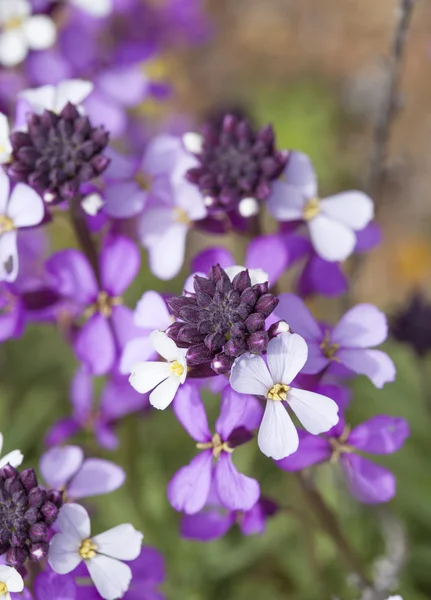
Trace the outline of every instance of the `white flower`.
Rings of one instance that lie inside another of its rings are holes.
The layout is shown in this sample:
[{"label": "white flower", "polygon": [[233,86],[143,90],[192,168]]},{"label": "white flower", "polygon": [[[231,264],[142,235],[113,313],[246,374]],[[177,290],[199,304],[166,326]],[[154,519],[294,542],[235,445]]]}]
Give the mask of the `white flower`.
[{"label": "white flower", "polygon": [[399,595],[394,595],[396,596],[391,596],[386,599],[388,600],[403,600],[401,596]]},{"label": "white flower", "polygon": [[49,110],[57,114],[61,112],[68,102],[79,106],[94,89],[93,83],[83,80],[75,79],[65,80],[56,85],[47,85],[35,88],[25,90],[19,93],[18,97],[27,102],[31,111],[40,114],[45,110]]},{"label": "white flower", "polygon": [[267,456],[277,460],[284,458],[297,450],[299,441],[296,428],[282,402],[286,402],[296,415],[306,430],[316,435],[327,431],[338,422],[338,405],[328,397],[308,391],[290,387],[292,381],[303,367],[308,357],[308,348],[304,339],[297,334],[285,332],[270,340],[267,350],[268,367],[262,357],[249,353],[244,354],[235,360],[231,370],[230,384],[233,389],[240,393],[264,396],[267,400],[265,411],[258,434],[258,445],[262,452]]},{"label": "white flower", "polygon": [[153,331],[150,335],[150,340],[156,352],[161,356],[166,359],[166,362],[158,362],[150,361],[139,363],[132,369],[129,380],[133,388],[140,393],[146,393],[153,389],[149,397],[149,401],[155,408],[163,410],[171,403],[174,398],[179,386],[185,382],[187,375],[187,366],[186,355],[187,349],[178,348],[173,340],[168,337],[165,332],[157,331]]},{"label": "white flower", "polygon": [[[5,465],[9,464],[13,467],[17,467],[21,465],[24,457],[20,450],[14,450],[3,456],[0,460],[0,469],[4,467]],[[1,453],[4,439],[2,434],[0,432],[0,455]]]},{"label": "white flower", "polygon": [[53,570],[59,574],[66,574],[74,570],[80,563],[84,561],[96,588],[104,600],[114,600],[122,597],[129,587],[132,577],[131,567],[120,561],[132,561],[140,555],[143,534],[139,532],[130,524],[120,525],[91,538],[90,521],[87,511],[81,506],[77,504],[66,504],[60,509],[58,521],[62,533],[55,534],[51,541],[48,556],[48,561]]},{"label": "white flower", "polygon": [[0,113],[0,164],[3,164],[9,162],[12,152],[12,146],[10,140],[10,132],[9,123],[7,118],[4,114]]},{"label": "white flower", "polygon": [[52,20],[47,15],[31,15],[31,3],[27,0],[0,0],[0,63],[7,67],[12,67],[21,63],[25,58],[29,50],[41,50],[46,49],[54,44],[56,37],[56,29]]},{"label": "white flower", "polygon": [[[249,274],[251,281],[252,286],[263,283],[268,282],[269,277],[267,273],[263,270],[259,268],[254,269],[248,269]],[[244,266],[235,265],[233,266],[227,267],[224,269],[230,280],[233,281],[234,277],[239,273],[247,269],[248,268]]]},{"label": "white flower", "polygon": [[17,593],[22,592],[24,588],[24,583],[22,578],[18,571],[15,568],[4,565],[0,565],[0,598],[3,600],[11,600],[10,592]]}]

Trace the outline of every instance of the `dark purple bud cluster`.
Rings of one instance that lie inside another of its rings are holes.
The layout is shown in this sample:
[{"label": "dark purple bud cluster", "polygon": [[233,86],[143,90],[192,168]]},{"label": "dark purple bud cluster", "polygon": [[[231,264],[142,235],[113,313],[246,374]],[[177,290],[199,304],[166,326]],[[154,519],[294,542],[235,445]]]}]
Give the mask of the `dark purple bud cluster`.
[{"label": "dark purple bud cluster", "polygon": [[410,345],[415,352],[419,357],[423,357],[431,351],[431,304],[425,297],[416,292],[412,297],[407,305],[391,318],[390,329],[393,337],[397,340],[406,344]]},{"label": "dark purple bud cluster", "polygon": [[109,164],[110,159],[102,154],[109,141],[109,134],[101,127],[93,128],[87,116],[81,115],[75,106],[68,103],[59,115],[46,109],[41,115],[31,114],[27,117],[28,131],[16,131],[11,134],[13,153],[12,159],[8,172],[12,179],[26,183],[35,189],[47,203],[54,204],[64,200],[68,200],[75,196],[79,190],[80,184],[87,182],[101,174]]},{"label": "dark purple bud cluster", "polygon": [[268,291],[268,282],[252,285],[248,270],[238,273],[232,281],[221,267],[218,265],[212,268],[208,278],[194,276],[194,293],[169,299],[168,304],[177,321],[170,326],[166,332],[179,347],[188,348],[187,361],[191,367],[209,364],[217,374],[228,373],[235,359],[247,351],[258,354],[265,352],[268,342],[268,334],[265,330],[265,321],[278,304],[278,299]]},{"label": "dark purple bud cluster", "polygon": [[47,491],[39,486],[34,469],[26,469],[20,473],[9,465],[7,465],[0,470],[0,554],[6,553],[6,564],[18,568],[24,564],[27,559],[38,561],[46,558],[48,552],[49,528],[56,521],[59,510],[63,504],[62,493],[54,490]]},{"label": "dark purple bud cluster", "polygon": [[189,181],[199,186],[210,212],[229,211],[237,208],[240,200],[249,197],[263,201],[269,196],[272,182],[281,175],[287,160],[287,153],[275,149],[275,139],[272,126],[267,125],[255,133],[248,121],[240,119],[232,115],[225,115],[221,127],[213,124],[206,125],[202,132],[204,138],[202,151],[196,155],[201,165],[186,172]]}]

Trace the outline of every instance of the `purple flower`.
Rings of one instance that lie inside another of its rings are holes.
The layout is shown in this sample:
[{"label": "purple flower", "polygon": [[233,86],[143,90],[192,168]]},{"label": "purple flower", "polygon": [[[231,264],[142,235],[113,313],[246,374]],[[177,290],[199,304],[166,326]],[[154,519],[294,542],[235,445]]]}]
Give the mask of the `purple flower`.
[{"label": "purple flower", "polygon": [[38,225],[42,220],[44,216],[44,207],[43,202],[39,195],[26,185],[20,184],[15,186],[10,196],[10,182],[5,172],[0,168],[0,281],[13,281],[17,278],[19,265],[18,264],[17,234],[18,229]]},{"label": "purple flower", "polygon": [[78,592],[80,600],[90,600],[85,593],[82,588],[78,588],[74,578],[72,575],[59,575],[50,569],[48,568],[43,572],[38,574],[35,580],[34,586],[35,600],[78,600]]},{"label": "purple flower", "polygon": [[74,341],[74,348],[77,356],[87,367],[93,375],[102,375],[108,373],[115,365],[125,345],[135,334],[132,311],[122,304],[121,296],[136,277],[140,263],[139,251],[133,242],[127,238],[118,236],[106,240],[99,258],[100,282],[98,282],[92,268],[87,259],[81,252],[72,249],[61,251],[52,256],[47,263],[48,270],[57,280],[57,288],[60,294],[73,300],[86,321],[78,332]]},{"label": "purple flower", "polygon": [[168,498],[174,508],[187,514],[197,513],[203,509],[209,497],[211,487],[213,484],[222,505],[230,510],[250,510],[259,498],[260,488],[257,481],[239,473],[233,464],[231,455],[236,447],[250,440],[254,436],[251,432],[258,424],[262,415],[262,410],[257,400],[252,396],[240,396],[228,387],[224,391],[221,404],[220,415],[216,422],[214,436],[210,432],[204,407],[196,386],[186,383],[178,393],[174,402],[174,410],[177,417],[189,434],[197,443],[197,447],[200,452],[187,466],[181,468],[174,476],[168,486]]},{"label": "purple flower", "polygon": [[387,354],[371,347],[381,344],[386,338],[388,329],[385,315],[374,306],[369,304],[361,304],[352,308],[346,313],[335,327],[331,328],[318,323],[300,298],[292,294],[280,294],[279,299],[279,304],[277,308],[277,316],[286,320],[292,329],[304,337],[307,342],[309,349],[308,359],[303,372],[310,374],[318,373],[325,369],[330,368],[337,372],[337,365],[341,365],[354,373],[366,375],[377,387],[382,387],[385,383],[394,381],[396,373],[394,363]]},{"label": "purple flower", "polygon": [[42,455],[40,462],[40,471],[45,482],[50,486],[64,490],[68,501],[74,501],[82,498],[109,493],[121,487],[125,479],[125,473],[123,469],[110,461],[94,458],[84,459],[83,450],[77,446],[64,446],[50,449]]},{"label": "purple flower", "polygon": [[211,541],[224,536],[235,523],[238,524],[243,535],[247,536],[257,534],[261,534],[265,531],[267,518],[275,515],[278,509],[276,504],[271,500],[261,497],[251,509],[247,511],[228,511],[221,506],[217,499],[211,498],[211,504],[206,506],[201,512],[190,515],[184,515],[181,522],[181,534],[184,538],[197,540],[202,542]]},{"label": "purple flower", "polygon": [[409,434],[409,427],[407,422],[401,418],[384,415],[377,415],[351,430],[344,423],[342,418],[338,424],[324,436],[318,437],[312,436],[304,432],[300,432],[300,444],[296,453],[276,463],[282,469],[288,471],[297,471],[319,463],[329,461],[340,462],[350,491],[358,500],[367,504],[374,504],[388,501],[395,495],[396,487],[396,481],[394,475],[386,469],[361,456],[356,452],[364,452],[372,454],[390,454],[400,449]]}]

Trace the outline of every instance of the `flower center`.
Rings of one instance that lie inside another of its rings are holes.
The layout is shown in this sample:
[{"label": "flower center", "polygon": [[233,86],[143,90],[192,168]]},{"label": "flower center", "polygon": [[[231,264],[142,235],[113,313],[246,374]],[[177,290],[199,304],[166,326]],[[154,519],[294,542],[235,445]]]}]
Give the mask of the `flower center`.
[{"label": "flower center", "polygon": [[309,221],[316,217],[319,213],[321,209],[320,208],[320,200],[317,196],[307,201],[303,211],[303,217],[305,221]]},{"label": "flower center", "polygon": [[328,330],[326,331],[325,336],[323,340],[320,345],[320,347],[325,357],[336,362],[340,362],[339,358],[335,356],[340,346],[340,345],[335,343],[331,343]]},{"label": "flower center", "polygon": [[4,215],[0,215],[0,234],[12,231],[16,228],[15,227],[13,221],[8,217]]},{"label": "flower center", "polygon": [[332,450],[332,455],[330,461],[334,463],[339,461],[340,458],[343,453],[352,453],[356,450],[350,445],[346,443],[350,432],[350,426],[346,425],[340,437],[336,438],[334,437],[330,437],[329,440]]},{"label": "flower center", "polygon": [[94,558],[96,555],[97,547],[91,539],[84,539],[81,544],[80,548],[79,549],[79,554],[81,558],[85,560]]},{"label": "flower center", "polygon": [[215,433],[212,438],[211,442],[203,443],[197,443],[196,445],[197,449],[201,450],[205,450],[212,449],[213,456],[218,459],[220,455],[223,451],[231,453],[235,450],[229,446],[228,442],[223,442],[219,434]]},{"label": "flower center", "polygon": [[185,209],[179,207],[175,207],[173,210],[174,214],[174,218],[175,222],[184,224],[188,225],[191,222],[188,214]]},{"label": "flower center", "polygon": [[95,314],[98,313],[107,318],[111,317],[113,308],[122,304],[122,297],[114,297],[110,296],[106,291],[100,291],[97,298],[96,302],[88,307],[84,313],[85,318],[89,318]]},{"label": "flower center", "polygon": [[151,188],[151,178],[142,172],[140,170],[135,176],[135,181],[139,186],[142,190],[147,191]]},{"label": "flower center", "polygon": [[290,389],[290,386],[281,383],[277,383],[269,390],[267,394],[267,398],[272,400],[279,401],[285,401],[287,398],[287,394]]},{"label": "flower center", "polygon": [[176,376],[180,377],[183,375],[184,371],[184,367],[182,364],[175,360],[170,365],[170,369]]},{"label": "flower center", "polygon": [[8,589],[5,583],[4,582],[0,582],[0,595],[4,595],[8,594]]},{"label": "flower center", "polygon": [[17,29],[21,27],[23,23],[23,19],[17,16],[12,16],[10,19],[3,24],[3,29],[6,31],[11,31]]}]

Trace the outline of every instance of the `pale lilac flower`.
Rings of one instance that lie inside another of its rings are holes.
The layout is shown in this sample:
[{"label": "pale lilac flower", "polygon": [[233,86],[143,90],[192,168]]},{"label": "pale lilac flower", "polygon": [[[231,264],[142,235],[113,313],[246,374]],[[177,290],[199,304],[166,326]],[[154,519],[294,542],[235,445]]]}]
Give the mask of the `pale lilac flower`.
[{"label": "pale lilac flower", "polygon": [[125,374],[129,374],[137,363],[147,360],[154,359],[157,355],[150,338],[151,333],[156,329],[162,331],[171,325],[173,320],[170,314],[166,303],[162,296],[158,293],[152,290],[145,292],[137,304],[134,312],[133,319],[134,324],[138,329],[138,336],[127,343],[122,354],[120,362],[120,371]]},{"label": "pale lilac flower", "polygon": [[236,359],[232,367],[230,382],[233,389],[240,393],[257,395],[266,398],[266,407],[257,438],[259,447],[266,456],[276,459],[284,458],[297,450],[299,441],[296,428],[285,408],[283,401],[291,408],[305,428],[314,435],[327,431],[338,422],[338,405],[328,397],[312,392],[290,387],[291,383],[306,363],[308,354],[307,344],[300,335],[284,332],[269,341],[267,351],[267,365],[261,356],[247,353]]},{"label": "pale lilac flower", "polygon": [[0,281],[13,281],[17,278],[19,266],[19,261],[17,247],[17,233],[18,229],[38,225],[43,220],[44,214],[44,205],[40,196],[31,188],[24,184],[20,183],[15,186],[10,196],[10,184],[9,179],[4,171],[0,168]]},{"label": "pale lilac flower", "polygon": [[0,0],[0,64],[6,67],[13,67],[23,62],[30,50],[42,50],[48,48],[54,44],[56,37],[56,30],[54,22],[47,15],[33,15],[31,3],[27,0]]},{"label": "pale lilac flower", "polygon": [[305,338],[309,348],[308,359],[302,373],[313,374],[318,373],[329,366],[336,373],[341,365],[354,373],[366,375],[379,389],[386,383],[394,381],[396,372],[393,362],[387,354],[372,347],[380,344],[386,339],[388,332],[386,316],[372,304],[360,304],[349,309],[334,328],[319,324],[301,299],[293,294],[280,294],[279,299],[279,304],[277,308],[277,316],[288,321],[293,330]]},{"label": "pale lilac flower", "polygon": [[106,494],[116,490],[123,484],[126,476],[123,469],[110,461],[94,458],[84,459],[83,450],[77,446],[54,447],[43,454],[40,461],[40,471],[44,480],[50,487],[64,489],[67,500],[73,501],[92,496]]},{"label": "pale lilac flower", "polygon": [[132,574],[130,567],[120,561],[131,561],[137,558],[140,554],[143,535],[130,524],[120,525],[91,538],[90,521],[87,511],[81,506],[77,504],[66,504],[60,511],[58,520],[61,531],[51,539],[48,557],[49,564],[56,573],[65,574],[72,572],[83,560],[95,585],[102,598],[106,600],[113,600],[123,597],[130,585]]},{"label": "pale lilac flower", "polygon": [[365,228],[372,219],[374,214],[373,201],[363,192],[353,191],[342,193],[322,199],[318,198],[317,178],[309,158],[305,155],[297,152],[291,152],[284,172],[281,178],[272,185],[271,195],[268,200],[268,209],[275,218],[280,221],[306,222],[312,243],[319,256],[328,261],[341,261],[347,259],[354,250],[356,242],[356,232]]},{"label": "pale lilac flower", "polygon": [[11,600],[11,593],[18,593],[23,591],[24,587],[24,583],[22,578],[18,571],[14,568],[9,566],[4,565],[0,565],[0,595],[2,598],[2,600]]},{"label": "pale lilac flower", "polygon": [[[20,450],[14,450],[4,455],[0,460],[0,469],[4,467],[4,466],[8,464],[15,468],[21,465],[24,457]],[[4,439],[2,434],[0,432],[0,455],[1,453]]]},{"label": "pale lilac flower", "polygon": [[222,505],[229,510],[250,510],[260,497],[260,487],[257,481],[238,472],[233,464],[231,456],[235,447],[248,441],[253,437],[252,431],[260,421],[262,414],[261,406],[253,396],[242,397],[227,386],[223,394],[219,418],[216,420],[214,436],[210,431],[205,410],[196,386],[188,383],[178,394],[174,403],[174,410],[178,419],[193,439],[197,442],[196,446],[200,453],[186,466],[181,468],[174,476],[168,485],[168,498],[174,508],[187,514],[193,514],[202,510],[209,498],[212,485]]},{"label": "pale lilac flower", "polygon": [[137,364],[132,368],[129,380],[133,388],[140,393],[144,394],[152,390],[149,397],[150,404],[158,409],[163,410],[168,407],[174,398],[180,385],[184,384],[187,376],[187,362],[185,357],[187,350],[176,346],[175,342],[168,337],[164,332],[154,330],[150,336],[150,341],[157,353],[164,358],[166,362],[157,362],[151,361],[141,362]]},{"label": "pale lilac flower", "polygon": [[329,461],[335,463],[339,462],[343,470],[347,484],[352,494],[360,501],[367,504],[374,504],[389,501],[396,493],[396,481],[394,475],[386,469],[370,461],[361,455],[363,452],[373,454],[390,454],[400,449],[409,434],[409,425],[404,419],[385,415],[377,415],[359,425],[351,430],[345,424],[343,419],[324,436],[312,436],[305,432],[300,432],[300,439],[299,448],[295,454],[277,462],[280,468],[287,471],[297,471],[321,463]]}]

